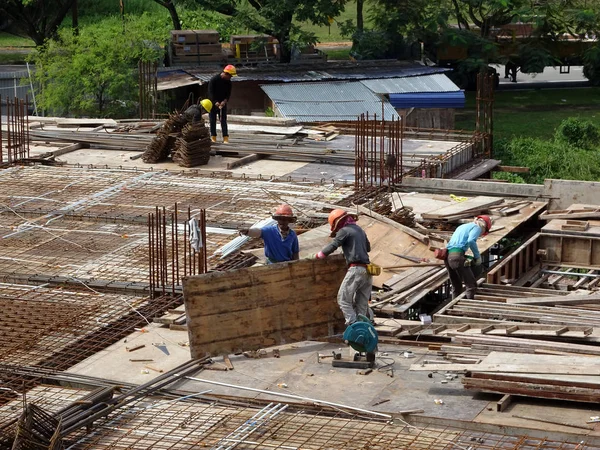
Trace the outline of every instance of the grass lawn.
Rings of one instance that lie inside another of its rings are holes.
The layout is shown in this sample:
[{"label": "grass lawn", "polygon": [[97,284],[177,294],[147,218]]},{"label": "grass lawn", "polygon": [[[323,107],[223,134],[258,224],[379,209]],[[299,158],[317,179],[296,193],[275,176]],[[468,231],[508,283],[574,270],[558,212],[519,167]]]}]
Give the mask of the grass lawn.
[{"label": "grass lawn", "polygon": [[15,36],[7,33],[0,32],[0,48],[13,47],[34,47],[34,43],[32,39]]},{"label": "grass lawn", "polygon": [[[337,42],[349,40],[349,37],[342,36],[340,32],[339,24],[349,19],[356,23],[356,2],[351,0],[346,3],[345,9],[333,22],[330,27],[326,26],[317,26],[308,22],[304,22],[297,24],[305,31],[312,32],[316,35],[319,42]],[[368,26],[367,11],[367,5],[363,9],[363,13],[365,20],[365,26]]]},{"label": "grass lawn", "polygon": [[[499,139],[510,139],[518,136],[550,139],[554,135],[554,131],[563,119],[574,117],[589,120],[600,127],[600,88],[574,88],[567,89],[520,91],[500,91],[495,94],[494,113],[494,138]],[[475,126],[475,92],[467,92],[466,108],[456,116],[456,129],[473,130]]]}]

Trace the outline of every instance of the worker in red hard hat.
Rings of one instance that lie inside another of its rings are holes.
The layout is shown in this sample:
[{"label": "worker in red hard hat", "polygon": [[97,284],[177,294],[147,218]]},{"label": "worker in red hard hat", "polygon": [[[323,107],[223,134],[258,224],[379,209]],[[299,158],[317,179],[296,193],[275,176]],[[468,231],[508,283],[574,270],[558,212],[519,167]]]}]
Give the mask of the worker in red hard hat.
[{"label": "worker in red hard hat", "polygon": [[330,225],[332,242],[315,255],[317,259],[324,259],[341,245],[344,256],[349,267],[345,277],[339,289],[337,300],[345,319],[346,325],[350,325],[357,321],[359,315],[372,319],[368,304],[371,296],[372,284],[372,277],[366,269],[370,262],[368,253],[371,249],[369,240],[364,230],[356,224],[357,216],[340,209],[335,209],[329,214],[328,221]]},{"label": "worker in red hard hat", "polygon": [[242,229],[239,233],[252,237],[263,238],[265,255],[268,264],[290,261],[299,259],[299,245],[297,235],[289,226],[292,223],[296,222],[297,219],[293,212],[292,208],[286,204],[281,204],[276,210],[272,217],[278,223],[261,228]]},{"label": "worker in red hard hat", "polygon": [[[488,234],[492,226],[492,221],[490,217],[486,215],[480,215],[475,218],[473,222],[461,225],[456,229],[446,247],[447,251],[447,255],[444,262],[449,275],[453,290],[453,298],[455,298],[463,292],[463,281],[465,285],[465,297],[469,299],[473,299],[475,295],[477,287],[476,278],[481,273],[482,259],[477,244],[477,239]],[[471,264],[466,264],[467,260],[465,253],[469,248],[474,256]]]},{"label": "worker in red hard hat", "polygon": [[208,96],[214,106],[209,113],[211,138],[212,142],[217,142],[217,132],[216,128],[217,116],[219,116],[224,143],[229,143],[229,137],[227,123],[227,104],[231,96],[232,86],[231,78],[237,76],[237,72],[235,66],[231,65],[226,65],[221,73],[217,74],[210,79],[208,86]]}]

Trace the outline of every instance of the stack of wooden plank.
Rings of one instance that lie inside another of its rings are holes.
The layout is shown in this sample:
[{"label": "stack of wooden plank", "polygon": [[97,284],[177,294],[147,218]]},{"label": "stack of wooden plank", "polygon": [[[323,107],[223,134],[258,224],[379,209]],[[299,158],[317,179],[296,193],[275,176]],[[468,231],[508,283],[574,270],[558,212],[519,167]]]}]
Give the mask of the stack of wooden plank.
[{"label": "stack of wooden plank", "polygon": [[504,202],[504,198],[482,196],[478,196],[466,200],[448,205],[433,211],[421,214],[422,218],[425,220],[431,220],[451,222],[467,218],[473,218],[474,216],[488,212],[491,207],[498,205]]},{"label": "stack of wooden plank", "polygon": [[480,364],[474,365],[462,382],[466,389],[493,393],[523,395],[533,397],[595,403],[600,400],[600,356],[529,355],[492,352]]},{"label": "stack of wooden plank", "polygon": [[214,30],[171,30],[170,60],[173,65],[199,64],[204,63],[224,62],[227,59],[222,50],[222,46],[219,42],[219,33]]},{"label": "stack of wooden plank", "polygon": [[183,128],[181,137],[177,139],[172,158],[178,165],[185,167],[193,167],[207,164],[210,158],[211,142],[209,132],[203,121],[193,123],[189,123]]}]

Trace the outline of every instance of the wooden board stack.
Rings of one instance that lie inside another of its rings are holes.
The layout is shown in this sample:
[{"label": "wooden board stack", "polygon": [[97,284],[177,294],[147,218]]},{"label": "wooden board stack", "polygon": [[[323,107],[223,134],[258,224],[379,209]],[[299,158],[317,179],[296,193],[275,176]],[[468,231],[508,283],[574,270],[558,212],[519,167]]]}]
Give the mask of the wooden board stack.
[{"label": "wooden board stack", "polygon": [[225,62],[227,58],[223,52],[221,44],[219,42],[219,33],[214,30],[171,30],[170,60],[173,65],[185,65],[206,63]]}]

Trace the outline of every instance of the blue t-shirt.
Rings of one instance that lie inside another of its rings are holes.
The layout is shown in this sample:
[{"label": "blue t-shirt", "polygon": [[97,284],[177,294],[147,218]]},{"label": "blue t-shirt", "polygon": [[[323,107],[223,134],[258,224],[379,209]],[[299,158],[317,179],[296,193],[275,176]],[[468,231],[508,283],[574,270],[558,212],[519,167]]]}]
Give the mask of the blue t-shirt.
[{"label": "blue t-shirt", "polygon": [[265,255],[269,263],[282,262],[292,260],[293,253],[299,253],[299,245],[296,233],[291,229],[284,240],[276,224],[261,228],[261,237],[264,242],[264,247]]},{"label": "blue t-shirt", "polygon": [[461,225],[456,229],[447,245],[447,250],[456,249],[461,249],[463,252],[470,248],[474,257],[479,259],[480,253],[477,244],[477,240],[482,233],[481,227],[472,221],[471,223]]}]

